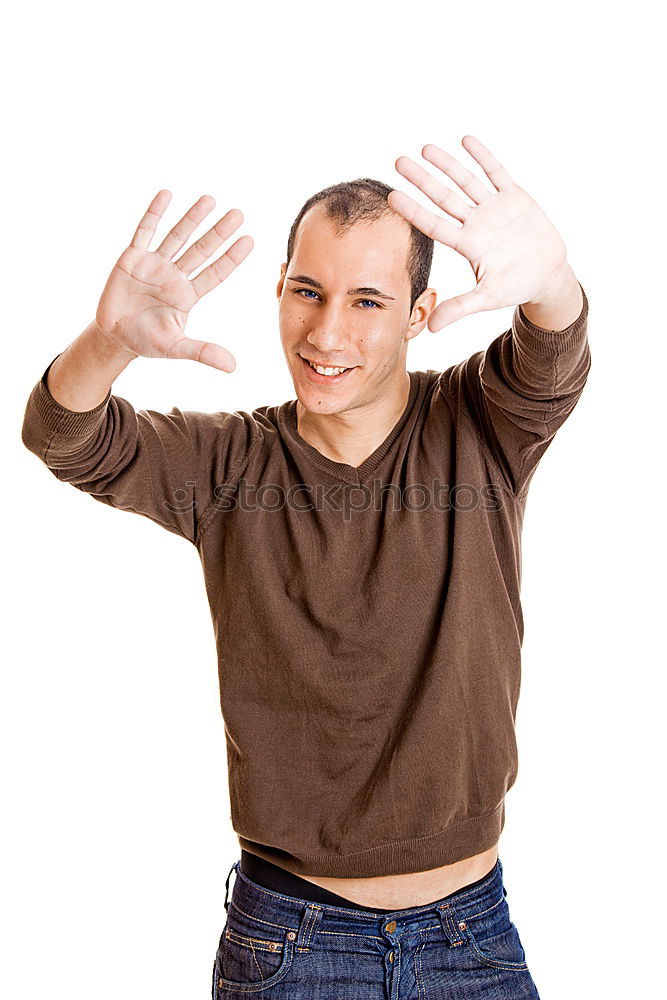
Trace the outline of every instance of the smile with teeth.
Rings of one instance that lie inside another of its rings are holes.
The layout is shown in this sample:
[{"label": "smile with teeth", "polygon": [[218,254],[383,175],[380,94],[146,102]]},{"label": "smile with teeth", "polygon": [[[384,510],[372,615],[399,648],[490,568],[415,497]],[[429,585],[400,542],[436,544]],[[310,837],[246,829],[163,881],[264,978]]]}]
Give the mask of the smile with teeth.
[{"label": "smile with teeth", "polygon": [[351,369],[340,367],[325,367],[312,362],[307,359],[303,359],[320,375],[333,376],[338,375]]}]

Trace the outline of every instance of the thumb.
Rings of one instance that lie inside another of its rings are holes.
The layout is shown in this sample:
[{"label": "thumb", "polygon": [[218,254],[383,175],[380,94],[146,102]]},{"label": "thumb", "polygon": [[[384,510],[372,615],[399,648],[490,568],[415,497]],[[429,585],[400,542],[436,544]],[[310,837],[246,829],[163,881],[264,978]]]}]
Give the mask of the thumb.
[{"label": "thumb", "polygon": [[439,303],[430,315],[428,321],[428,328],[431,332],[435,332],[469,314],[494,308],[491,298],[478,286],[472,290]]},{"label": "thumb", "polygon": [[182,359],[195,361],[205,364],[222,371],[230,373],[236,369],[236,361],[232,354],[223,347],[214,343],[197,340],[188,337],[184,337],[172,344],[169,350],[168,359]]}]

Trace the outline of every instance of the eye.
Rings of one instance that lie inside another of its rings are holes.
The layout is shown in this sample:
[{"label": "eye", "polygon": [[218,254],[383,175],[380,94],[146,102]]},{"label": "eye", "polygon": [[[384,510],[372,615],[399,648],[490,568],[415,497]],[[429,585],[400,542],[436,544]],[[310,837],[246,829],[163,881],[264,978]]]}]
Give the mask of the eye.
[{"label": "eye", "polygon": [[[293,290],[298,296],[302,293],[310,294],[314,295],[319,298],[318,294],[311,289],[303,288]],[[374,308],[383,308],[373,300],[367,299],[363,299],[358,301],[361,303],[368,303]]]}]

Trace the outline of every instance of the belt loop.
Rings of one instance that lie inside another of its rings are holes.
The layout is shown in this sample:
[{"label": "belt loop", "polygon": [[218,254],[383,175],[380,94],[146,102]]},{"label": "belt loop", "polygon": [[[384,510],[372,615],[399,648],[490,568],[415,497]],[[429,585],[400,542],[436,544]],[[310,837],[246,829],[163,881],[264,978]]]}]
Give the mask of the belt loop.
[{"label": "belt loop", "polygon": [[438,914],[440,918],[443,930],[449,942],[453,946],[458,946],[464,943],[467,938],[460,933],[465,930],[467,926],[465,921],[458,921],[455,914],[452,909],[450,904],[443,904],[436,907]]},{"label": "belt loop", "polygon": [[228,913],[229,905],[229,883],[232,872],[236,869],[240,862],[237,859],[232,865],[228,874],[225,885],[225,901],[224,903],[225,909]]},{"label": "belt loop", "polygon": [[323,911],[322,907],[315,903],[308,903],[303,909],[297,934],[295,944],[299,947],[308,947],[312,936],[323,917]]}]

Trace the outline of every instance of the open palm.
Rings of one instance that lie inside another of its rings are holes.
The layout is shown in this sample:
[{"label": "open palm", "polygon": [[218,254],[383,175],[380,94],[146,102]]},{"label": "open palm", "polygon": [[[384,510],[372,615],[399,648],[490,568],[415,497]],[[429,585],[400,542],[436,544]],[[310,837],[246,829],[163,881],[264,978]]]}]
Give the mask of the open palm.
[{"label": "open palm", "polygon": [[475,289],[439,303],[429,316],[428,326],[431,331],[436,331],[468,314],[527,302],[536,297],[551,283],[567,261],[566,247],[558,232],[540,207],[529,194],[515,183],[504,168],[482,143],[472,136],[465,136],[462,141],[464,147],[482,167],[493,186],[492,191],[475,175],[448,153],[431,143],[423,147],[422,156],[452,179],[472,201],[472,206],[408,157],[402,156],[396,161],[395,168],[450,217],[462,223],[460,228],[447,219],[421,206],[405,193],[393,190],[388,197],[391,208],[428,236],[457,251],[469,261],[477,282]]},{"label": "open palm", "polygon": [[227,278],[253,247],[253,238],[243,235],[225,253],[192,279],[188,277],[242,224],[244,214],[233,208],[177,259],[173,259],[195,229],[216,204],[210,196],[201,197],[171,230],[154,252],[148,249],[157,225],[171,197],[169,190],[161,190],[154,198],[136,230],[133,240],[117,261],[106,283],[96,313],[96,322],[100,332],[121,348],[137,356],[194,360],[227,372],[234,371],[236,364],[233,355],[221,345],[189,338],[184,334],[189,311],[200,298]]}]

